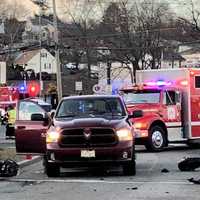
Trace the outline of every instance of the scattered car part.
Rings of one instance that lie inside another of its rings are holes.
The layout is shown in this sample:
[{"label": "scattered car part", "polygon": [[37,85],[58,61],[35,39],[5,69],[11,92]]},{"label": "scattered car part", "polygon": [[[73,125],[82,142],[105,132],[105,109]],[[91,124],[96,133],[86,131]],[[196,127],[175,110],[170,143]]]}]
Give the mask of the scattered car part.
[{"label": "scattered car part", "polygon": [[0,177],[9,177],[16,176],[18,172],[19,166],[15,161],[10,159],[5,159],[7,160],[1,160],[0,163]]},{"label": "scattered car part", "polygon": [[200,167],[200,157],[194,157],[192,158],[188,157],[186,158],[185,158],[178,163],[178,168],[182,171],[194,171],[195,169]]}]

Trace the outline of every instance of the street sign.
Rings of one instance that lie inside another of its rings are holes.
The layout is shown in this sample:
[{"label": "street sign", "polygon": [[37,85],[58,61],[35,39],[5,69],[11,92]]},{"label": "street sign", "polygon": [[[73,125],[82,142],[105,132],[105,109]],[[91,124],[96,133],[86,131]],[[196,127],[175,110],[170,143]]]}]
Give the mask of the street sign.
[{"label": "street sign", "polygon": [[6,83],[6,62],[0,62],[0,85],[2,83]]},{"label": "street sign", "polygon": [[107,83],[106,88],[106,93],[108,94],[112,94],[112,85],[108,85]]},{"label": "street sign", "polygon": [[102,86],[101,85],[95,84],[92,89],[94,93],[101,93],[102,89]]},{"label": "street sign", "polygon": [[76,81],[75,84],[75,90],[78,91],[82,91],[83,87],[82,89],[82,81]]}]

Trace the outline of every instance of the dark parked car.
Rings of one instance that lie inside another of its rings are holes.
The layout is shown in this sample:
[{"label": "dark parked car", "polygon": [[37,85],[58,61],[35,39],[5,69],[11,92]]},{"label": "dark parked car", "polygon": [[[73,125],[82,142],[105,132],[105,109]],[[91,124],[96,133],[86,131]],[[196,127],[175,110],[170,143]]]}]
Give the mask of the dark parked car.
[{"label": "dark parked car", "polygon": [[[107,166],[108,164],[115,165],[122,165],[124,174],[129,175],[134,175],[136,170],[134,144],[134,138],[133,129],[128,119],[135,116],[132,115],[128,115],[124,104],[122,100],[119,96],[114,96],[101,95],[97,96],[75,96],[63,98],[60,102],[55,113],[52,114],[53,119],[51,120],[45,111],[35,102],[28,100],[19,102],[18,107],[18,111],[16,123],[16,148],[18,153],[40,153],[44,154],[44,164],[46,172],[48,176],[58,176],[60,172],[60,167],[74,167],[96,165],[100,166],[101,165]],[[139,115],[137,112],[137,118]]]},{"label": "dark parked car", "polygon": [[52,109],[52,105],[51,104],[44,101],[43,99],[35,97],[32,97],[27,99],[31,99],[29,100],[33,101],[40,105],[46,112],[50,112]]}]

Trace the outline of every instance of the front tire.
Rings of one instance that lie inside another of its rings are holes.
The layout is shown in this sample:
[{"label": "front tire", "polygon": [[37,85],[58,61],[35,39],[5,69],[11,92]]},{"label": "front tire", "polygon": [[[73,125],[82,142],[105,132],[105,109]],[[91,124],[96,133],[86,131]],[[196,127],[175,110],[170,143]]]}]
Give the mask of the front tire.
[{"label": "front tire", "polygon": [[56,165],[50,164],[46,158],[44,158],[44,167],[45,173],[46,173],[48,177],[58,177],[60,174],[60,167]]},{"label": "front tire", "polygon": [[135,160],[131,160],[131,161],[123,165],[123,174],[127,176],[130,175],[130,176],[134,176],[136,173],[136,164]]},{"label": "front tire", "polygon": [[149,135],[147,140],[145,144],[146,149],[149,151],[158,152],[163,150],[166,145],[167,147],[167,139],[164,129],[159,126],[154,126],[152,127],[151,127],[149,131]]}]

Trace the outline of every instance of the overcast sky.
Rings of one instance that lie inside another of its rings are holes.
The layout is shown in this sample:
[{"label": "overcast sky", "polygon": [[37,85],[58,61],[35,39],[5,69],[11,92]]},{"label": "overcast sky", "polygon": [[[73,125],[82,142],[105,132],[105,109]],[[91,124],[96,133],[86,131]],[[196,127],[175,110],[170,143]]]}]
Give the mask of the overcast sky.
[{"label": "overcast sky", "polygon": [[[60,0],[56,0],[58,15],[63,19],[67,19],[66,15],[66,11],[69,15],[69,10],[74,16],[78,15],[78,13],[82,13],[87,12],[86,7],[80,2],[91,1],[89,2],[94,2],[95,0]],[[184,16],[184,17],[189,16],[189,10],[191,7],[191,0],[154,0],[155,3],[159,3],[165,1],[169,3],[171,10],[179,15]],[[11,5],[17,4],[16,5],[20,6],[22,5],[26,10],[26,16],[30,16],[33,15],[38,12],[38,7],[33,4],[31,0],[0,0],[0,2],[6,1],[7,2]],[[200,0],[193,0],[195,7],[196,8],[200,8]],[[96,0],[97,1],[101,2],[101,5],[101,6],[110,1],[113,1],[111,0]],[[94,8],[92,13],[91,11],[91,16],[95,17],[95,12]],[[45,0],[49,2],[50,7],[52,7],[52,0]],[[99,5],[97,2],[96,5],[97,10]],[[149,0],[150,3],[153,0]],[[103,1],[105,3],[103,4],[102,3]],[[23,13],[20,14],[23,16]],[[140,1],[142,0],[138,0],[136,1]]]}]

